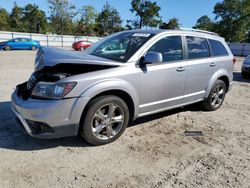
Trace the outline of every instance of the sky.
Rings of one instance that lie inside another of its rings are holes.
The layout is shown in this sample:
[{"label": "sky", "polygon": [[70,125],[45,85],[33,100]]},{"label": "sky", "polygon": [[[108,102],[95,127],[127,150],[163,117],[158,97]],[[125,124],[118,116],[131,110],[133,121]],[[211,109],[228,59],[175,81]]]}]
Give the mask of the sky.
[{"label": "sky", "polygon": [[[180,23],[181,23],[181,27],[186,28],[192,28],[200,17],[207,14],[210,18],[214,19],[215,15],[213,13],[213,8],[216,3],[222,0],[153,0],[161,7],[160,14],[165,22],[174,17],[178,18]],[[101,11],[102,8],[105,3],[108,2],[115,8],[118,10],[123,21],[123,25],[125,25],[127,19],[133,19],[136,17],[130,12],[131,4],[131,0],[68,0],[78,8],[83,6],[90,5],[94,7],[97,11]],[[39,8],[45,11],[47,15],[49,15],[48,8],[48,0],[0,0],[0,7],[7,9],[8,12],[10,12],[13,6],[14,2],[16,2],[18,6],[22,7],[29,3],[36,4],[40,7]]]}]

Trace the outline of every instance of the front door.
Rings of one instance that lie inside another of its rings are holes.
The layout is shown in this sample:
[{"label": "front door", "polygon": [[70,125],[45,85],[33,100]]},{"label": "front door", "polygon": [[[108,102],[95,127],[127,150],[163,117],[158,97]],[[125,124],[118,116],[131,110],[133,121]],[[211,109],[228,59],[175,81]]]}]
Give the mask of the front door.
[{"label": "front door", "polygon": [[148,65],[142,70],[141,74],[142,78],[140,92],[140,97],[139,116],[147,115],[153,112],[156,112],[182,104],[182,97],[183,95],[187,77],[187,63],[183,59],[183,55],[182,40],[181,36],[169,36],[161,39],[156,42],[148,51],[152,51],[161,53],[163,57],[163,62],[161,63]]}]

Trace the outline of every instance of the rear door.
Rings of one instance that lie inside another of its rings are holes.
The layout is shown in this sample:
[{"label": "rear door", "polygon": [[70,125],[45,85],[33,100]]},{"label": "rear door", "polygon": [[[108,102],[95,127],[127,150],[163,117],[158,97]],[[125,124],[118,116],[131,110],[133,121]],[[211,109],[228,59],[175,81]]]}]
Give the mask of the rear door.
[{"label": "rear door", "polygon": [[205,91],[208,85],[209,80],[216,71],[218,66],[216,61],[211,58],[210,46],[206,38],[199,37],[193,36],[186,36],[186,42],[188,70],[188,75],[187,82],[184,94],[183,102],[185,103],[192,102],[197,100],[201,100],[203,99],[205,95]]},{"label": "rear door", "polygon": [[23,49],[30,49],[31,47],[31,43],[30,39],[22,38],[20,38],[20,48]]},{"label": "rear door", "polygon": [[152,46],[148,51],[152,51],[161,53],[163,57],[163,62],[161,63],[148,65],[141,73],[142,75],[140,93],[140,103],[139,116],[150,114],[150,113],[159,111],[175,106],[182,104],[182,96],[183,94],[187,76],[187,63],[183,59],[183,55],[182,36],[168,36],[160,39],[154,44]]}]

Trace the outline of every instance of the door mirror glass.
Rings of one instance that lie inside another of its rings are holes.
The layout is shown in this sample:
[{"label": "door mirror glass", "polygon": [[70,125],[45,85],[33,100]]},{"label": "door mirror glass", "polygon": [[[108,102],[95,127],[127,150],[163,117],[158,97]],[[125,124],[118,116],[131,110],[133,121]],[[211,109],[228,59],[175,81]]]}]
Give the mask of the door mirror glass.
[{"label": "door mirror glass", "polygon": [[163,57],[162,59],[162,54],[158,52],[155,52],[151,51],[149,52],[148,52],[142,57],[141,62],[140,64],[143,65],[157,63],[162,63]]}]

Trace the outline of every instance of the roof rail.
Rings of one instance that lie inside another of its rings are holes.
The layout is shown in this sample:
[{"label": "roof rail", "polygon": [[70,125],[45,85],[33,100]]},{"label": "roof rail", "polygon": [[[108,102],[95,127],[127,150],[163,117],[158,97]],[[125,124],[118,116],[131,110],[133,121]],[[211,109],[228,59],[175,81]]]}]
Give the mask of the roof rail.
[{"label": "roof rail", "polygon": [[191,31],[203,33],[214,35],[219,35],[217,33],[203,30],[198,29],[184,28],[180,28],[180,30],[187,31]]}]

